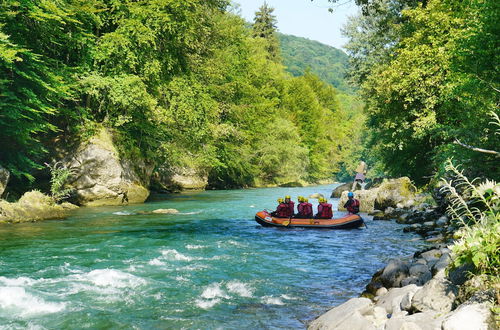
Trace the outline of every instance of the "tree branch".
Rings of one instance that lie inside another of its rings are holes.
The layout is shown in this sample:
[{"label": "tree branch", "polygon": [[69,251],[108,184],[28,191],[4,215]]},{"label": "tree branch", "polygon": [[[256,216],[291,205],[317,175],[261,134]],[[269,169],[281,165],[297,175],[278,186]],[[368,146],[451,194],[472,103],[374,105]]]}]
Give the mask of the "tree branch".
[{"label": "tree branch", "polygon": [[485,149],[479,148],[463,143],[457,139],[455,139],[454,143],[468,149],[478,152],[490,154],[495,155],[498,157],[500,156],[500,153],[496,151],[492,150]]}]

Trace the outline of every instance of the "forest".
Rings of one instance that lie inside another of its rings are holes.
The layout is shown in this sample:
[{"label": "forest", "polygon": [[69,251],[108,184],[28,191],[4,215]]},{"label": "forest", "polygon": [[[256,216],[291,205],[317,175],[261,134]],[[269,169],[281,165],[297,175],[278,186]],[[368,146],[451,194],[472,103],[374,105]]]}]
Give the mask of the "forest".
[{"label": "forest", "polygon": [[0,165],[12,172],[11,185],[32,185],[44,170],[44,163],[54,158],[54,150],[90,139],[102,126],[111,131],[121,156],[126,159],[139,159],[153,167],[155,172],[167,172],[173,168],[192,168],[207,174],[212,188],[233,188],[292,182],[315,182],[343,175],[356,164],[361,132],[359,128],[363,120],[360,103],[353,96],[342,93],[311,71],[305,70],[299,75],[292,75],[285,70],[272,8],[264,5],[256,14],[254,22],[250,25],[237,15],[228,0],[179,1],[175,0],[146,1],[74,0],[48,1],[26,0],[6,0],[0,6],[0,146]]},{"label": "forest", "polygon": [[447,158],[463,166],[471,177],[499,179],[498,156],[499,136],[496,132],[498,125],[500,35],[500,2],[493,0],[446,0],[442,1],[414,0],[355,0],[361,7],[361,13],[349,21],[343,32],[350,39],[345,47],[350,57],[350,81],[359,87],[365,106],[367,131],[364,156],[379,172],[392,176],[408,175],[419,184],[430,183],[444,174]]}]

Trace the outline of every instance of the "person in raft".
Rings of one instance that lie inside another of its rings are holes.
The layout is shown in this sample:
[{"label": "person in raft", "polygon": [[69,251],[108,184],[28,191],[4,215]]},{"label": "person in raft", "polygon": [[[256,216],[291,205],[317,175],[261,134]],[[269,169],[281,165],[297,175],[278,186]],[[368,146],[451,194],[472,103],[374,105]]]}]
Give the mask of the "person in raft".
[{"label": "person in raft", "polygon": [[285,197],[285,204],[287,204],[290,210],[290,216],[293,216],[295,213],[295,203],[292,201],[290,196],[288,195],[286,196]]},{"label": "person in raft", "polygon": [[316,214],[315,218],[320,219],[331,219],[333,216],[332,205],[328,203],[326,199],[324,198],[320,198],[319,201],[318,209],[318,213]]},{"label": "person in raft", "polygon": [[354,193],[352,192],[348,192],[347,197],[348,195],[348,199],[347,201],[344,205],[344,208],[346,208],[348,212],[352,214],[356,214],[359,213],[360,204],[359,200],[355,199],[354,197]]},{"label": "person in raft", "polygon": [[282,218],[288,218],[291,216],[289,207],[284,201],[282,198],[278,198],[278,205],[276,211],[272,212],[271,215],[272,216]]},{"label": "person in raft", "polygon": [[300,203],[297,208],[298,208],[298,213],[295,218],[301,218],[308,219],[313,218],[313,215],[312,204],[308,202],[308,198],[300,197]]}]

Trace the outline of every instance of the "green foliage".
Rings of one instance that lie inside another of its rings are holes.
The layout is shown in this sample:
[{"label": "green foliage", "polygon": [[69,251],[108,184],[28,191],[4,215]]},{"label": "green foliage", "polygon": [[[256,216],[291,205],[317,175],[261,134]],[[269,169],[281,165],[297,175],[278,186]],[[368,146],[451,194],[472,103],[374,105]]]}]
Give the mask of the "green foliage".
[{"label": "green foliage", "polygon": [[496,21],[500,12],[496,1],[468,0],[430,1],[424,6],[408,1],[385,0],[381,2],[382,10],[354,19],[346,30],[352,40],[347,47],[353,58],[354,78],[361,86],[367,109],[370,134],[368,147],[384,165],[386,171],[393,176],[409,175],[418,183],[426,183],[435,172],[440,171],[445,160],[451,157],[463,159],[464,165],[471,170],[471,174],[498,178],[497,157],[468,150],[455,143],[456,139],[482,148],[491,149],[500,142],[498,135],[488,135],[489,112],[497,111],[498,93],[498,69],[492,63],[500,47]]},{"label": "green foliage", "polygon": [[348,67],[348,57],[343,51],[316,41],[290,35],[281,34],[278,34],[283,59],[283,63],[286,67],[286,70],[295,76],[300,76],[305,74],[308,70],[318,76],[324,81],[331,84],[341,91],[351,94],[354,92],[352,87],[348,85],[345,77]]},{"label": "green foliage", "polygon": [[462,225],[460,232],[461,237],[452,247],[455,257],[452,267],[459,267],[465,264],[473,265],[473,274],[482,276],[489,284],[500,285],[499,275],[500,271],[500,230],[500,184],[488,180],[479,184],[474,184],[475,180],[471,181],[449,161],[445,169],[456,179],[452,181],[444,181],[444,188],[449,194],[450,206],[447,211],[454,221]]},{"label": "green foliage", "polygon": [[[307,70],[302,70],[303,76],[293,77],[286,72],[281,60],[276,30],[276,21],[271,8],[265,5],[257,12],[254,26],[250,30],[242,18],[230,13],[227,0],[152,0],[142,1],[68,0],[20,1],[8,0],[1,3],[0,66],[2,72],[0,106],[0,140],[3,146],[0,163],[16,174],[30,176],[44,157],[45,149],[52,149],[54,141],[87,140],[103,128],[111,129],[121,157],[147,164],[167,173],[184,168],[208,174],[211,187],[241,187],[262,184],[279,184],[302,179],[313,182],[333,177],[336,172],[345,171],[345,157],[357,158],[359,131],[353,127],[364,123],[359,111],[361,104],[350,95],[339,94],[336,89]],[[64,183],[69,174],[57,165],[52,168],[52,194],[57,200],[65,196]],[[341,86],[341,73],[345,60],[322,78]],[[320,59],[320,65],[330,65],[339,52]],[[319,46],[317,53],[332,51]]]},{"label": "green foliage", "polygon": [[51,165],[45,163],[46,167],[50,170],[50,174],[51,178],[50,181],[51,186],[50,187],[51,196],[55,202],[59,202],[64,199],[68,198],[72,190],[71,188],[65,188],[72,174],[72,171],[61,164],[61,163],[57,162]]},{"label": "green foliage", "polygon": [[252,28],[253,32],[253,36],[257,38],[263,38],[266,42],[266,49],[269,54],[269,58],[275,61],[280,61],[280,51],[279,42],[277,36],[277,23],[276,16],[272,14],[274,12],[274,8],[268,6],[268,5],[265,1],[264,3],[255,14],[254,21]]}]

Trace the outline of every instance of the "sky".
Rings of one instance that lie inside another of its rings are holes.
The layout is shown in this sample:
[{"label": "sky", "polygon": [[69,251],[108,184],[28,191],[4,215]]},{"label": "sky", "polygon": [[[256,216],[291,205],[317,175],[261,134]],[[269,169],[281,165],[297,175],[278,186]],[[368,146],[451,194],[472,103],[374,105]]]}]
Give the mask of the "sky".
[{"label": "sky", "polygon": [[[341,29],[348,17],[356,14],[357,8],[353,0],[349,1],[338,1],[345,4],[339,5],[334,5],[334,13],[329,13],[328,8],[333,5],[326,0],[266,0],[269,6],[275,8],[274,13],[277,18],[279,32],[307,38],[338,48],[341,48],[348,40],[341,35]],[[253,22],[254,14],[264,2],[264,0],[235,0],[240,6],[240,15],[250,22]]]}]

